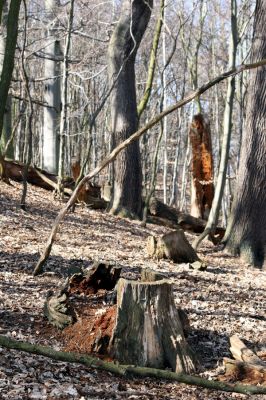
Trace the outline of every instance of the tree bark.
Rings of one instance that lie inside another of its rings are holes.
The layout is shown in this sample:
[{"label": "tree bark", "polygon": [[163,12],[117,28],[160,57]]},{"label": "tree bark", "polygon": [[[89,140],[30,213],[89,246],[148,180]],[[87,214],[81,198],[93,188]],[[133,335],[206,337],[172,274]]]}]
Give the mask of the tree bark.
[{"label": "tree bark", "polygon": [[47,33],[49,45],[45,48],[46,56],[44,67],[45,84],[44,89],[44,100],[49,107],[44,107],[43,116],[43,168],[51,173],[58,174],[59,147],[59,133],[60,117],[61,99],[60,76],[60,61],[54,61],[57,57],[61,56],[60,44],[56,29],[56,25],[55,10],[59,0],[46,0],[45,3],[46,15],[49,20]]},{"label": "tree bark", "polygon": [[[265,70],[259,67],[257,70],[250,73],[250,83],[249,87],[246,123],[241,152],[239,169],[232,209],[224,241],[226,244],[226,249],[231,253],[239,256],[246,262],[255,266],[262,267],[266,267],[266,152],[266,89]],[[255,21],[252,54],[252,59],[266,57],[266,0],[258,0],[256,5],[255,14]]]},{"label": "tree bark", "polygon": [[[112,36],[109,48],[109,62],[110,66],[109,71],[110,81],[116,81],[111,96],[111,129],[113,136],[115,146],[131,136],[137,130],[138,122],[135,81],[135,59],[138,48],[150,18],[153,1],[135,0],[124,0],[120,18]],[[115,163],[114,184],[114,189],[111,203],[110,212],[114,214],[119,214],[132,217],[140,217],[142,209],[141,190],[142,192],[142,176],[140,155],[139,142],[135,141],[122,152],[118,156]]]},{"label": "tree bark", "polygon": [[182,326],[177,308],[175,306],[172,288],[168,281],[162,280],[155,282],[142,282],[128,281],[121,278],[117,285],[117,319],[110,345],[110,352],[119,362],[151,367],[158,368],[170,367],[177,372],[191,372],[195,370],[196,366],[195,359],[185,339]]}]

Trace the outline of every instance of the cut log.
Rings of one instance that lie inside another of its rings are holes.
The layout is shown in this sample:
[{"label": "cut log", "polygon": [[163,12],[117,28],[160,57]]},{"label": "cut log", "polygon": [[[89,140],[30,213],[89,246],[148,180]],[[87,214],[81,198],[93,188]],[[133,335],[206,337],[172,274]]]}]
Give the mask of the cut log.
[{"label": "cut log", "polygon": [[[174,208],[169,206],[160,201],[155,198],[151,198],[149,206],[149,211],[152,217],[153,218],[148,218],[148,222],[154,222],[156,223],[156,218],[158,218],[157,223],[162,224],[174,228],[178,226],[184,230],[189,231],[196,233],[202,233],[204,230],[206,225],[206,221],[202,219],[194,217],[188,214],[181,212]],[[217,227],[215,233],[211,239],[216,243],[223,238],[225,232],[225,228]]]},{"label": "cut log", "polygon": [[233,356],[236,360],[241,361],[248,363],[253,364],[264,366],[265,369],[266,367],[266,363],[261,360],[257,355],[244,344],[242,340],[241,341],[237,335],[233,335],[230,339],[230,346],[231,344],[230,350]]},{"label": "cut log", "polygon": [[120,276],[122,268],[120,267],[116,267],[108,263],[94,262],[91,268],[87,270],[83,273],[75,274],[69,279],[69,293],[80,293],[89,294],[96,293],[99,289],[112,290],[115,286]]},{"label": "cut log", "polygon": [[74,311],[69,304],[68,299],[68,293],[64,290],[60,290],[56,293],[49,291],[44,305],[44,314],[48,319],[50,323],[60,329],[62,329],[69,325],[73,324],[76,320],[75,312]]},{"label": "cut log", "polygon": [[165,280],[154,282],[145,283],[120,279],[117,285],[117,315],[116,324],[109,348],[110,354],[120,362],[128,363],[136,365],[157,368],[171,367],[175,372],[193,372],[196,368],[196,363],[195,358],[185,339],[182,326],[177,308],[175,306],[171,283]]},{"label": "cut log", "polygon": [[195,251],[189,243],[182,229],[178,229],[178,230],[168,233],[158,238],[152,236],[148,237],[147,244],[147,252],[149,256],[159,259],[167,258],[177,263],[192,263],[200,260]]},{"label": "cut log", "polygon": [[227,380],[229,379],[235,382],[244,381],[245,383],[258,384],[266,386],[266,367],[260,365],[243,362],[241,361],[224,358],[223,362],[225,367],[225,379]]}]

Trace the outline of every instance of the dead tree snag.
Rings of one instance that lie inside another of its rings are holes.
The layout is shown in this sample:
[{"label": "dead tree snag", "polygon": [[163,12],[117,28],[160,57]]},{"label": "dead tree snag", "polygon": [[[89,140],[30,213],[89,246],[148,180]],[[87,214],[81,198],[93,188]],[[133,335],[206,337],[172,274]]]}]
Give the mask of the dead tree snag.
[{"label": "dead tree snag", "polygon": [[192,151],[192,177],[191,200],[191,215],[198,218],[208,219],[207,218],[210,211],[214,195],[213,174],[213,162],[212,149],[211,136],[209,124],[203,116],[202,114],[198,114],[193,117],[190,129],[189,134]]}]

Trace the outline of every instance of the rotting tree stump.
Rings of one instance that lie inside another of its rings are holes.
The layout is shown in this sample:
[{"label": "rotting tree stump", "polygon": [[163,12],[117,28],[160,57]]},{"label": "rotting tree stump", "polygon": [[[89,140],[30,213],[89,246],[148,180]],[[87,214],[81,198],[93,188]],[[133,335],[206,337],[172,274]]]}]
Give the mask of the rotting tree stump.
[{"label": "rotting tree stump", "polygon": [[140,366],[159,368],[171,367],[176,372],[183,372],[190,373],[196,370],[196,363],[195,358],[184,336],[183,329],[178,310],[175,305],[171,284],[166,280],[162,280],[154,282],[139,282],[120,279],[117,285],[117,314],[116,323],[110,343],[109,348],[110,355],[122,363],[132,364]]},{"label": "rotting tree stump", "polygon": [[182,229],[178,229],[161,236],[162,237],[157,238],[153,236],[149,236],[147,242],[147,252],[149,256],[159,259],[167,258],[177,263],[192,263],[200,260],[195,251],[190,244],[186,238],[184,233]]},{"label": "rotting tree stump", "polygon": [[84,273],[74,274],[69,280],[69,293],[80,293],[89,294],[96,293],[99,289],[112,290],[115,286],[120,276],[122,268],[120,267],[116,267],[110,264],[101,262],[94,262],[91,268],[87,269]]}]

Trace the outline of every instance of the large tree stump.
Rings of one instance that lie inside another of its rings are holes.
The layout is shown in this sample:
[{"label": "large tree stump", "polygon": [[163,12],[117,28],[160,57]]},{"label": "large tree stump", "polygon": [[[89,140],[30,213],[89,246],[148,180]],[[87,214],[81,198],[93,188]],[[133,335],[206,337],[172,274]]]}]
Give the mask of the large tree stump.
[{"label": "large tree stump", "polygon": [[160,259],[166,258],[172,260],[177,263],[192,263],[200,260],[195,251],[189,243],[182,229],[178,229],[178,230],[168,233],[158,238],[152,236],[148,237],[147,244],[147,249],[148,255]]},{"label": "large tree stump", "polygon": [[110,354],[120,362],[123,363],[159,368],[171,367],[175,372],[184,372],[189,373],[196,369],[194,356],[185,339],[182,326],[177,308],[175,306],[171,284],[166,280],[162,280],[155,282],[139,282],[120,279],[117,285],[117,315],[116,324],[110,344]]}]

